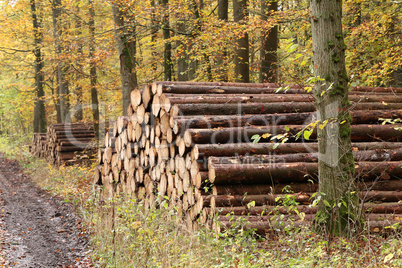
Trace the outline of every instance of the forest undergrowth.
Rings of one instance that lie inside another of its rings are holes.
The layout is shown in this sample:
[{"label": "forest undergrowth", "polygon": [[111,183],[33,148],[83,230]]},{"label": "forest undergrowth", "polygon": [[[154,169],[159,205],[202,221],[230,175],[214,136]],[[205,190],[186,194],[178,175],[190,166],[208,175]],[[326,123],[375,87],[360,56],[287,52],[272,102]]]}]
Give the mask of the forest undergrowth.
[{"label": "forest undergrowth", "polygon": [[4,157],[17,160],[38,186],[59,197],[66,202],[70,202],[75,205],[90,233],[94,263],[100,267],[314,267],[402,267],[402,238],[400,233],[391,234],[386,237],[370,234],[365,230],[353,239],[339,238],[331,238],[313,233],[310,229],[305,227],[293,228],[283,228],[264,237],[258,236],[252,231],[244,231],[241,227],[243,222],[234,222],[233,227],[219,234],[203,228],[196,232],[188,232],[177,217],[176,211],[167,209],[163,202],[159,209],[145,210],[143,204],[125,196],[117,196],[112,200],[99,200],[97,190],[93,186],[93,167],[65,166],[57,167],[47,164],[44,160],[32,157],[28,151],[29,138],[10,137],[2,136],[0,140],[0,152],[4,152]]}]

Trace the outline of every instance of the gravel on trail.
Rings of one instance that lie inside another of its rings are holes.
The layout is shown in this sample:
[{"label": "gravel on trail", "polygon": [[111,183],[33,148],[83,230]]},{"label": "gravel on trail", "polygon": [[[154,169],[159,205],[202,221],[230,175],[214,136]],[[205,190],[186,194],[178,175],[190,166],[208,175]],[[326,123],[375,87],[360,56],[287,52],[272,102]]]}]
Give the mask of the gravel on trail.
[{"label": "gravel on trail", "polygon": [[93,267],[87,233],[82,225],[80,220],[71,204],[63,202],[60,198],[53,196],[47,192],[36,187],[29,177],[24,174],[18,162],[6,159],[0,155],[0,267]]}]

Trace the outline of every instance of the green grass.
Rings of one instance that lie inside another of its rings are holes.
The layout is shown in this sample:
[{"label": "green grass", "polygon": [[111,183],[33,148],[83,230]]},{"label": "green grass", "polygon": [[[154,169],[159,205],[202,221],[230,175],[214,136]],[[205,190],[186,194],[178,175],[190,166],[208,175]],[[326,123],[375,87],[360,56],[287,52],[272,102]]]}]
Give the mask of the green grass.
[{"label": "green grass", "polygon": [[400,233],[385,237],[364,233],[353,239],[336,238],[329,241],[327,237],[315,234],[306,228],[280,231],[269,235],[264,239],[240,229],[241,223],[235,224],[235,228],[218,235],[202,227],[198,232],[188,232],[177,217],[174,210],[161,209],[145,210],[143,204],[118,195],[114,200],[98,201],[92,186],[92,168],[66,167],[56,168],[39,159],[30,156],[27,150],[27,139],[10,139],[6,137],[0,137],[0,151],[6,152],[5,157],[18,160],[37,185],[62,198],[67,202],[71,202],[75,204],[91,234],[91,241],[93,248],[93,260],[101,267],[402,267],[402,246]]}]

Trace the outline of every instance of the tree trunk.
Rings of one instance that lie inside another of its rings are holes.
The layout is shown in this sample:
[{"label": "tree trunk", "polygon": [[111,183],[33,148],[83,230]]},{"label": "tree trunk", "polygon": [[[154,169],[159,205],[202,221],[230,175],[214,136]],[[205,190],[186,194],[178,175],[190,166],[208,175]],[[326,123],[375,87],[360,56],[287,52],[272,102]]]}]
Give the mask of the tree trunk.
[{"label": "tree trunk", "polygon": [[90,77],[91,93],[92,111],[94,123],[94,127],[95,137],[99,139],[99,119],[100,121],[99,112],[99,107],[98,94],[96,86],[97,82],[97,70],[95,57],[94,52],[95,54],[95,20],[94,22],[95,13],[93,4],[93,0],[88,0],[89,10],[89,20],[88,25],[89,23],[90,41],[89,47],[90,69]]},{"label": "tree trunk", "polygon": [[[188,81],[189,71],[189,60],[188,53],[187,53],[189,48],[187,44],[184,42],[178,41],[177,43],[177,47],[180,48],[181,53],[178,55],[177,64],[177,80],[180,81]],[[178,22],[177,23],[178,31],[183,32],[187,31],[186,30],[186,22],[185,24],[186,17],[183,15],[178,15],[182,17],[177,18]]]},{"label": "tree trunk", "polygon": [[34,37],[34,41],[35,69],[35,87],[36,95],[34,111],[34,132],[39,132],[43,133],[46,132],[46,121],[44,93],[44,87],[43,62],[41,48],[43,37],[39,20],[37,16],[35,0],[30,1],[33,26]]},{"label": "tree trunk", "polygon": [[[249,45],[248,34],[246,31],[245,33],[235,37],[237,40],[235,46],[235,56],[234,60],[235,64],[235,72],[236,78],[234,79],[238,82],[243,82],[248,83],[250,82],[249,67]],[[234,21],[240,24],[244,23],[244,21],[248,19],[248,5],[247,0],[233,0],[233,9]]]},{"label": "tree trunk", "polygon": [[[155,0],[151,0],[151,9],[152,7],[151,16],[151,41],[153,45],[152,46],[152,69],[156,76],[157,66],[157,61],[158,63],[157,57],[158,53],[157,52],[156,43],[158,30],[160,27],[158,22],[156,18],[156,9],[157,7],[156,2]],[[152,80],[156,80],[154,76]]]},{"label": "tree trunk", "polygon": [[52,5],[53,27],[53,32],[55,45],[55,49],[56,57],[58,58],[56,66],[56,75],[57,87],[56,85],[57,93],[57,99],[59,107],[59,113],[58,118],[62,123],[71,121],[69,110],[68,97],[68,82],[65,77],[67,68],[66,63],[62,59],[63,53],[61,37],[62,33],[61,26],[61,8],[62,4],[61,0],[53,0]]},{"label": "tree trunk", "polygon": [[[204,1],[200,1],[200,8],[198,6],[197,2],[194,0],[192,2],[194,13],[195,18],[197,26],[195,27],[196,31],[192,33],[193,39],[196,35],[200,35],[202,32],[202,28],[200,10],[201,8],[202,10],[203,2]],[[210,60],[208,55],[206,52],[207,50],[205,45],[202,45],[202,49],[204,50],[203,55],[206,67],[205,66],[208,81],[212,81],[213,80],[212,73],[212,68]]]},{"label": "tree trunk", "polygon": [[[268,82],[275,83],[278,79],[277,53],[278,43],[278,25],[276,25],[262,33],[262,41],[260,57],[261,57],[260,81],[261,83]],[[272,16],[272,13],[277,11],[278,7],[278,3],[277,0],[262,0],[261,7],[261,12],[263,15],[265,20]]]},{"label": "tree trunk", "polygon": [[[218,54],[217,64],[218,66],[216,72],[218,73],[218,77],[219,81],[227,82],[228,80],[227,71],[224,66],[224,61],[227,57],[227,53],[226,48],[223,48],[223,50],[219,56]],[[228,19],[228,0],[218,0],[218,18],[222,24],[223,24],[227,23]]]},{"label": "tree trunk", "polygon": [[320,0],[312,0],[310,5],[314,56],[315,76],[325,80],[316,82],[314,88],[318,117],[321,122],[330,122],[322,129],[318,127],[319,153],[319,192],[323,194],[315,220],[315,226],[318,231],[333,235],[350,236],[358,230],[361,222],[358,215],[358,196],[355,191],[355,169],[351,143],[351,117],[348,111],[350,107],[348,96],[348,78],[345,66],[345,47],[342,29],[342,1]]},{"label": "tree trunk", "polygon": [[120,6],[115,2],[112,7],[113,12],[113,16],[116,27],[116,33],[118,49],[120,60],[120,71],[122,86],[122,94],[123,114],[127,116],[127,109],[130,103],[130,93],[138,86],[136,70],[136,30],[135,26],[128,26],[127,24],[135,21],[130,21],[126,12],[124,6]]},{"label": "tree trunk", "polygon": [[163,22],[162,27],[163,31],[164,45],[164,80],[167,81],[172,81],[172,74],[173,68],[172,57],[171,53],[172,47],[170,39],[171,38],[170,33],[169,12],[169,0],[162,0],[162,5],[164,9]]},{"label": "tree trunk", "polygon": [[[83,51],[82,30],[82,23],[81,19],[78,15],[75,20],[75,24],[77,37],[76,41],[77,43],[77,49],[76,66],[76,76],[75,74],[76,80],[75,91],[76,99],[75,118],[78,122],[83,120],[83,106],[82,108],[83,100],[83,90],[81,84],[80,84],[83,79],[83,66],[84,56]],[[75,10],[79,15],[80,6],[77,2]]]}]

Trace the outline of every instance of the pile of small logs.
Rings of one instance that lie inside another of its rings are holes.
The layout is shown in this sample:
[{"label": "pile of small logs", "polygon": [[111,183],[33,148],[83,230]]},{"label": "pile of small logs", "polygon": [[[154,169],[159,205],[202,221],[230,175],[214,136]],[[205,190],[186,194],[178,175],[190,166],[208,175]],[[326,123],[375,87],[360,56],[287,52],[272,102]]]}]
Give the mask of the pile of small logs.
[{"label": "pile of small logs", "polygon": [[31,152],[35,155],[45,158],[49,163],[59,165],[65,164],[66,165],[70,165],[87,161],[96,155],[97,145],[95,142],[95,135],[93,125],[85,123],[67,123],[63,124],[53,124],[48,126],[46,134],[34,133],[33,140],[31,147]]},{"label": "pile of small logs", "polygon": [[[231,219],[247,216],[248,226],[263,232],[270,228],[275,214],[285,214],[285,219],[294,218],[305,222],[313,217],[316,207],[310,207],[313,195],[318,189],[318,156],[314,131],[307,140],[302,137],[296,140],[296,135],[316,119],[313,96],[298,86],[281,88],[273,84],[155,82],[141,90],[135,89],[131,94],[131,102],[126,115],[119,117],[111,133],[107,133],[105,140],[105,149],[98,152],[98,166],[95,173],[95,183],[104,185],[103,196],[109,197],[122,192],[131,197],[144,201],[146,207],[150,208],[165,202],[181,216],[189,227],[196,230],[199,224],[218,230],[231,224]],[[351,131],[359,187],[364,211],[370,211],[370,229],[379,228],[385,224],[393,223],[402,216],[402,181],[402,132],[395,128],[399,125],[381,124],[379,118],[402,118],[402,89],[376,88],[356,88],[350,92],[352,124]],[[300,214],[288,210],[286,206],[278,206],[290,198],[299,204],[296,208]],[[253,143],[254,136],[259,135],[259,143]],[[280,139],[285,137],[288,142],[281,144]],[[292,192],[286,195],[284,190]]]},{"label": "pile of small logs", "polygon": [[45,147],[46,147],[47,137],[46,133],[33,133],[32,141],[29,149],[31,154],[37,157],[44,157]]}]

